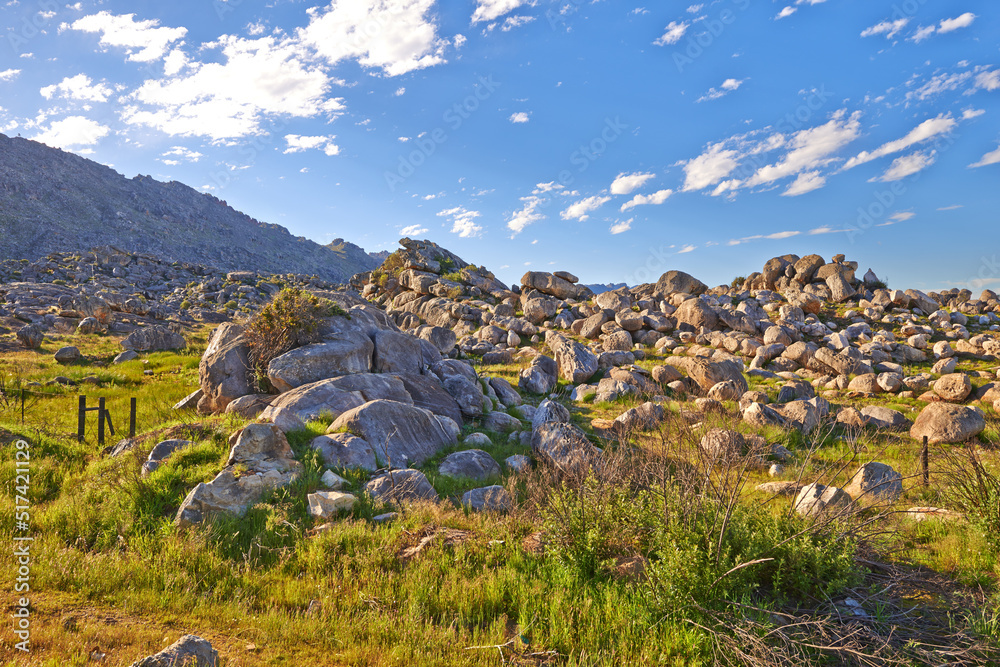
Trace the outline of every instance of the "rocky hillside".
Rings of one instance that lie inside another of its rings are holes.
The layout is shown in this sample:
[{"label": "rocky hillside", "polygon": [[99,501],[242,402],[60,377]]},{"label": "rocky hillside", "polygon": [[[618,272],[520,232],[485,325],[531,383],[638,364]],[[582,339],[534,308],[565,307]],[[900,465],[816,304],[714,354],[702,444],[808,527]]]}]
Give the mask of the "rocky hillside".
[{"label": "rocky hillside", "polygon": [[113,246],[127,252],[154,255],[162,259],[216,267],[228,271],[243,270],[314,275],[328,281],[343,282],[356,273],[374,268],[379,263],[361,248],[340,239],[325,247],[290,233],[282,226],[260,222],[228,206],[226,202],[177,182],[162,183],[142,174],[130,179],[105,166],[79,156],[21,138],[11,138],[0,134],[0,257],[35,260],[54,252],[86,252],[97,246]]}]

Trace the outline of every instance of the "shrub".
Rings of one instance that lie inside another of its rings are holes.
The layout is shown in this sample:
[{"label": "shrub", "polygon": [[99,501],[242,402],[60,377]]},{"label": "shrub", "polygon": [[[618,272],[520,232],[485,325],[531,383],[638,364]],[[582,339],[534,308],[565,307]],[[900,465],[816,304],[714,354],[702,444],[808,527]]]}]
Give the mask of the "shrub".
[{"label": "shrub", "polygon": [[181,310],[185,310],[190,309],[192,305],[190,301],[186,299],[182,301],[179,307]]},{"label": "shrub", "polygon": [[730,282],[730,287],[734,289],[738,289],[742,288],[746,281],[746,276],[737,276]]},{"label": "shrub", "polygon": [[298,346],[310,342],[315,338],[322,320],[334,316],[347,316],[346,312],[338,305],[327,299],[322,299],[306,291],[296,288],[286,288],[280,292],[247,323],[245,335],[250,351],[251,367],[262,389],[267,388],[266,371],[271,360]]}]

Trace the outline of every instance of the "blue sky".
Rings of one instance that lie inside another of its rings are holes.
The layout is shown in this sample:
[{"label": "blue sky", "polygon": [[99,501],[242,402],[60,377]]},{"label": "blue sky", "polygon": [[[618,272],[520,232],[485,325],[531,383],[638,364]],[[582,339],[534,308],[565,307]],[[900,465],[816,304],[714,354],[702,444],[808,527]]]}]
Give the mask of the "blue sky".
[{"label": "blue sky", "polygon": [[370,250],[393,249],[401,234],[433,240],[513,283],[526,270],[571,270],[585,282],[649,282],[668,269],[683,269],[713,285],[753,271],[774,255],[844,253],[898,288],[1000,287],[1000,104],[1000,2],[929,0],[722,0],[700,3],[563,0],[334,0],[330,2],[215,0],[160,2],[0,0],[0,132],[37,139],[112,166],[129,177],[140,173],[201,188],[251,215],[322,243],[342,236]]}]

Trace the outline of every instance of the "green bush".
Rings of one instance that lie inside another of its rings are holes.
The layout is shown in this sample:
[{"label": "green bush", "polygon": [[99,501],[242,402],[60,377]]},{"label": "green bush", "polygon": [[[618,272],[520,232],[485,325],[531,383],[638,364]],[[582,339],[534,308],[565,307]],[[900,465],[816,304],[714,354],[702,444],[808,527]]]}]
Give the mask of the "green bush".
[{"label": "green bush", "polygon": [[245,338],[250,349],[251,367],[262,389],[267,389],[266,370],[271,360],[299,346],[315,341],[322,320],[334,316],[347,316],[346,311],[330,300],[317,297],[307,291],[296,288],[286,288],[277,294],[274,299],[247,322]]}]

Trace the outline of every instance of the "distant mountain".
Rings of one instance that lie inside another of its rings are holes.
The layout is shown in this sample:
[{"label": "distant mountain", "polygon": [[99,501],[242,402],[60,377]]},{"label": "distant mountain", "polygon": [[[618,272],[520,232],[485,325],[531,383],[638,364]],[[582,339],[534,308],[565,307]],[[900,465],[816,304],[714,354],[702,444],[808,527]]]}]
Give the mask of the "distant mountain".
[{"label": "distant mountain", "polygon": [[611,291],[627,287],[627,283],[610,283],[606,284],[589,284],[584,286],[591,289],[596,295],[604,292]]},{"label": "distant mountain", "polygon": [[392,253],[388,250],[378,251],[379,252],[370,251],[368,252],[369,256],[373,258],[381,265]]},{"label": "distant mountain", "polygon": [[327,247],[291,234],[283,226],[260,222],[228,206],[226,202],[176,181],[164,183],[142,175],[129,179],[102,164],[24,138],[13,138],[0,134],[0,259],[14,258],[34,260],[53,252],[83,252],[97,246],[113,246],[129,252],[153,254],[164,259],[205,265],[223,269],[316,275],[327,281],[346,282],[353,274],[370,270],[380,264],[360,247],[339,239]]}]

